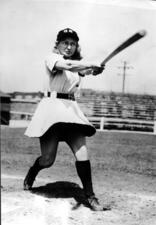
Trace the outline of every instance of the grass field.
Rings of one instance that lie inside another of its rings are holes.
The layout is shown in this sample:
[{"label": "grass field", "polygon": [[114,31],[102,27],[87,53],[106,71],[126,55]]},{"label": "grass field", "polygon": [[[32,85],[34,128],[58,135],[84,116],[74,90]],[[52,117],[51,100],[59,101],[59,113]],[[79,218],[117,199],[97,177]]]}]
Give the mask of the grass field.
[{"label": "grass field", "polygon": [[[97,132],[95,136],[87,139],[88,148],[89,148],[91,152],[90,154],[92,159],[93,167],[104,170],[109,170],[122,171],[132,173],[142,174],[147,175],[156,176],[156,135],[151,135],[132,133],[108,132]],[[40,148],[39,144],[38,139],[30,139],[23,135],[25,129],[21,128],[10,128],[6,128],[2,128],[1,137],[2,168],[4,167],[6,169],[15,164],[18,170],[18,164],[22,163],[24,170],[36,157],[36,156],[40,154]],[[70,151],[67,145],[63,143],[60,143],[57,160],[59,164],[63,156],[64,162],[67,165],[71,163],[72,156]]]},{"label": "grass field", "polygon": [[[87,144],[90,151],[90,156],[92,164],[94,187],[96,193],[101,201],[111,204],[112,208],[111,212],[95,213],[82,206],[75,211],[71,211],[66,223],[59,219],[60,214],[55,216],[47,209],[46,214],[40,211],[40,215],[44,221],[42,225],[50,224],[54,225],[63,224],[74,224],[124,225],[155,225],[156,223],[156,143],[156,136],[152,135],[132,133],[112,132],[97,132],[95,136],[87,139]],[[11,224],[18,225],[25,225],[25,221],[33,216],[33,209],[35,216],[36,205],[32,207],[31,203],[37,195],[22,191],[22,185],[23,179],[28,169],[32,164],[36,157],[40,155],[40,151],[38,139],[31,139],[23,135],[25,129],[21,128],[17,128],[1,127],[1,162],[2,184],[2,207],[6,208],[11,207],[2,213],[3,225]],[[76,174],[74,158],[68,146],[64,143],[60,143],[59,146],[56,161],[52,168],[40,172],[34,186],[37,187],[42,187],[48,183],[52,185],[46,186],[48,190],[44,193],[39,192],[39,196],[45,196],[42,200],[49,207],[57,203],[58,195],[62,200],[66,199],[69,204],[74,204],[73,196],[69,196],[64,188],[62,196],[59,191],[60,186],[57,186],[56,193],[48,195],[50,186],[52,189],[57,182],[63,185],[66,183],[66,187],[73,183],[78,184],[81,188],[81,184]],[[12,212],[11,208],[16,206],[22,207],[22,213],[20,210],[20,221],[19,223],[18,210]],[[21,204],[21,198],[25,200]],[[86,217],[81,215],[85,213]],[[31,224],[40,224],[36,222]]]}]

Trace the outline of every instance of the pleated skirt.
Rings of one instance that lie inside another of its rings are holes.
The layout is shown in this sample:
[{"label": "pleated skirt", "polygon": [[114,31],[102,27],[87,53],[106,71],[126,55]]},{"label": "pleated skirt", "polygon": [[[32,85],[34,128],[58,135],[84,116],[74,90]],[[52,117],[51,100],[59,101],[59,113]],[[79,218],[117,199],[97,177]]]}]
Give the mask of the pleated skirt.
[{"label": "pleated skirt", "polygon": [[90,136],[94,135],[96,131],[95,127],[91,124],[81,110],[76,101],[47,97],[46,97],[42,99],[38,105],[36,110],[25,132],[25,135],[29,137],[40,137],[46,133],[50,128],[56,128],[56,127],[60,129],[60,132],[62,129],[65,133],[69,131],[77,131],[81,132],[84,136]]}]

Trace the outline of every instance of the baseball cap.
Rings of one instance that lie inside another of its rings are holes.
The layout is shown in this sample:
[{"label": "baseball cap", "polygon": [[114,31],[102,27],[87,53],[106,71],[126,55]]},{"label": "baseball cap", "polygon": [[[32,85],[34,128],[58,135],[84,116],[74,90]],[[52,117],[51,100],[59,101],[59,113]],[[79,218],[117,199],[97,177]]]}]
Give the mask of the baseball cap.
[{"label": "baseball cap", "polygon": [[59,42],[65,39],[70,37],[71,38],[78,42],[79,40],[79,38],[76,32],[73,30],[69,28],[65,28],[67,29],[64,29],[60,31],[59,32],[57,36],[57,41]]}]

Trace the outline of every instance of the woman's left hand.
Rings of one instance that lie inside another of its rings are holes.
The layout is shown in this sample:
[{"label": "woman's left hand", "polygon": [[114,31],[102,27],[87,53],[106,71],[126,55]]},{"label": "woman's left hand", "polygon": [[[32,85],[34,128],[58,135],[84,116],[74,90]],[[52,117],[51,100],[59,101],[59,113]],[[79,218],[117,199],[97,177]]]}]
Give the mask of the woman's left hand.
[{"label": "woman's left hand", "polygon": [[92,75],[96,76],[97,75],[102,73],[105,68],[104,66],[100,67],[93,67],[92,71]]}]

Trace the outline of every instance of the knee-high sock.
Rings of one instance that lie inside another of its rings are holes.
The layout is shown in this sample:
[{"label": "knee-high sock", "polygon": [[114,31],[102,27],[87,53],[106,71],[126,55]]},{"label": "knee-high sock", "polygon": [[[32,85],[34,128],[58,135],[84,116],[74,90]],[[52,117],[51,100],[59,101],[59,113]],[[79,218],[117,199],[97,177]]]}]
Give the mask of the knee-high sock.
[{"label": "knee-high sock", "polygon": [[37,175],[39,171],[45,168],[46,167],[41,166],[39,162],[39,161],[41,157],[42,156],[38,157],[31,168],[32,168],[34,173]]},{"label": "knee-high sock", "polygon": [[78,175],[79,176],[81,181],[83,185],[84,191],[87,197],[94,195],[92,181],[91,168],[90,161],[88,160],[84,161],[76,161],[76,167]]}]

